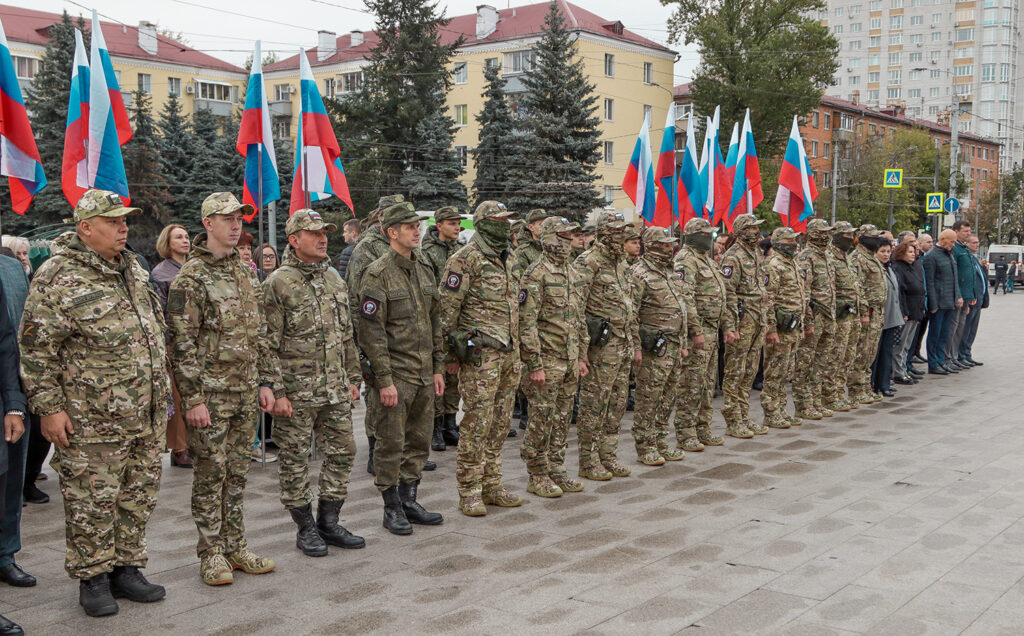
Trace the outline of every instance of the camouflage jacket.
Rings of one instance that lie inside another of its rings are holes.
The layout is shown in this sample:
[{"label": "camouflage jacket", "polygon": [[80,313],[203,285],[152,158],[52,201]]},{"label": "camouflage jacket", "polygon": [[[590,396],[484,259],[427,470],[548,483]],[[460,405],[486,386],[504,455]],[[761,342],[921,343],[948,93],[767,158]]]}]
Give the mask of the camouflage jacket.
[{"label": "camouflage jacket", "polygon": [[485,244],[481,236],[474,235],[467,244],[455,253],[448,261],[445,274],[440,284],[441,300],[441,333],[443,338],[455,329],[466,330],[475,330],[497,341],[508,351],[515,351],[518,346],[519,307],[518,302],[519,286],[511,271],[511,256],[506,250],[499,254]]},{"label": "camouflage jacket", "polygon": [[566,256],[560,263],[544,253],[540,260],[527,268],[520,282],[519,303],[519,330],[521,358],[529,372],[544,369],[544,359],[568,360],[572,362],[585,360],[589,337],[583,316],[582,279]]},{"label": "camouflage jacket", "polygon": [[749,247],[738,241],[724,253],[720,267],[726,283],[727,295],[726,300],[729,316],[722,330],[729,331],[735,330],[739,324],[741,303],[744,313],[752,314],[764,325],[766,315],[762,310],[762,303],[769,280],[769,275],[764,266],[764,258],[758,246]]},{"label": "camouflage jacket", "polygon": [[851,260],[853,269],[857,277],[861,300],[860,313],[862,317],[871,316],[871,310],[882,311],[888,293],[886,275],[882,263],[878,261],[872,253],[862,246],[858,245],[855,249]]},{"label": "camouflage jacket", "polygon": [[692,333],[697,333],[694,327],[715,330],[722,324],[723,329],[729,331],[735,328],[731,324],[727,330],[724,325],[727,321],[725,280],[717,264],[706,254],[684,245],[677,254],[674,261],[674,268],[682,283],[682,288],[688,303],[688,325]]},{"label": "camouflage jacket", "polygon": [[267,333],[262,300],[256,273],[239,259],[237,251],[218,259],[206,246],[206,233],[201,233],[195,238],[189,258],[172,283],[169,291],[167,308],[171,338],[171,359],[174,376],[185,410],[206,402],[206,393],[235,392],[255,392],[258,385],[274,385],[274,372],[267,344]]},{"label": "camouflage jacket", "polygon": [[419,249],[421,254],[425,257],[426,262],[430,267],[435,280],[441,280],[448,258],[458,250],[460,246],[457,240],[447,241],[443,241],[439,239],[437,227],[432,225],[428,230],[427,236],[422,241]]},{"label": "camouflage jacket", "polygon": [[691,326],[688,317],[688,304],[682,279],[671,267],[671,258],[664,263],[659,263],[649,254],[639,258],[629,271],[632,281],[632,301],[637,313],[637,319],[640,326],[663,332],[668,340],[685,346],[687,335],[692,337],[701,334],[700,325],[695,320]]},{"label": "camouflage jacket", "polygon": [[542,247],[539,241],[533,238],[528,228],[523,228],[518,239],[518,247],[514,250],[513,259],[512,272],[516,280],[520,279],[531,264],[539,261],[543,253]]},{"label": "camouflage jacket", "polygon": [[433,382],[433,375],[443,373],[444,355],[441,342],[439,293],[430,267],[418,253],[414,252],[409,260],[391,248],[368,267],[363,275],[359,318],[362,350],[369,360],[374,376],[374,384],[381,388],[390,386],[396,377],[413,384],[428,385]]},{"label": "camouflage jacket", "polygon": [[328,267],[329,260],[314,264],[301,262],[289,248],[285,253],[281,264],[262,284],[264,309],[267,323],[267,335],[275,396],[287,396],[295,406],[317,406],[347,402],[350,398],[349,384],[358,385],[361,380],[358,356],[354,343],[352,322],[348,310],[349,295],[346,285],[337,272]]},{"label": "camouflage jacket", "polygon": [[803,277],[810,282],[810,301],[813,310],[820,312],[833,320],[836,318],[836,268],[833,256],[830,252],[830,248],[813,245],[809,245],[797,255],[797,263]]},{"label": "camouflage jacket", "polygon": [[767,260],[764,267],[768,277],[764,299],[761,306],[766,325],[766,333],[770,334],[778,331],[778,310],[798,316],[801,322],[796,328],[802,330],[812,318],[809,302],[810,283],[801,271],[795,258],[786,257],[778,253],[774,253]]},{"label": "camouflage jacket", "polygon": [[75,430],[69,437],[76,442],[109,442],[147,433],[166,424],[166,401],[170,393],[163,313],[159,299],[149,283],[149,275],[128,250],[121,253],[119,264],[107,261],[85,245],[76,234],[68,232],[54,240],[53,254],[35,274],[26,303],[20,332],[21,374],[32,412],[43,417],[65,410]]},{"label": "camouflage jacket", "polygon": [[579,256],[574,265],[580,273],[584,284],[584,310],[586,315],[609,319],[612,335],[625,340],[631,351],[640,348],[637,318],[632,299],[631,282],[624,258],[615,258],[606,246],[596,242],[593,247]]},{"label": "camouflage jacket", "polygon": [[[351,255],[346,271],[346,282],[348,287],[350,316],[357,316],[360,310],[359,292],[364,271],[368,266],[390,250],[390,243],[376,223],[362,234]],[[354,326],[358,340],[359,323]]]},{"label": "camouflage jacket", "polygon": [[837,302],[846,302],[851,304],[859,314],[860,295],[856,272],[852,266],[852,254],[844,252],[834,245],[829,248],[833,257],[836,273],[836,294]]}]

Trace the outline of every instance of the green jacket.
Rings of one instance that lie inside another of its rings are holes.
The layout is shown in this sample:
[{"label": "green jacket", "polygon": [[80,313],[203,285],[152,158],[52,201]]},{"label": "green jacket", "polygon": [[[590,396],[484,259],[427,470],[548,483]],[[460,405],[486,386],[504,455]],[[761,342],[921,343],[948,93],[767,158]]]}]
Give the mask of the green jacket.
[{"label": "green jacket", "polygon": [[517,280],[521,278],[526,269],[532,264],[540,260],[543,250],[539,241],[533,238],[528,228],[523,228],[519,235],[518,242],[518,247],[514,250],[512,270],[513,275]]},{"label": "green jacket", "polygon": [[518,303],[519,285],[511,270],[511,258],[507,250],[498,253],[488,246],[479,234],[475,234],[466,245],[459,250],[449,259],[444,276],[440,283],[441,301],[441,333],[443,338],[455,329],[479,331],[499,343],[508,351],[518,350],[519,307]]},{"label": "green jacket", "polygon": [[438,236],[438,231],[436,226],[431,226],[428,230],[426,237],[421,241],[420,251],[425,258],[433,273],[435,280],[440,281],[445,269],[448,258],[458,250],[460,246],[457,240],[447,241],[440,240]]},{"label": "green jacket", "polygon": [[[360,308],[359,292],[362,277],[366,268],[390,249],[390,243],[379,227],[375,224],[362,234],[352,253],[346,269],[346,282],[349,294],[349,307],[351,316],[357,316]],[[358,324],[356,328],[358,338]]]}]

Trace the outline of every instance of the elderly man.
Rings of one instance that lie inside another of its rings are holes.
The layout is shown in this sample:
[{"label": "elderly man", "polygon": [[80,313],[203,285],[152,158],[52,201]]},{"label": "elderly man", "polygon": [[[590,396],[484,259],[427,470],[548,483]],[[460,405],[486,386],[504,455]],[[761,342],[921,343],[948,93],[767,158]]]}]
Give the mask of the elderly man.
[{"label": "elderly man", "polygon": [[963,364],[959,362],[959,347],[968,313],[977,303],[974,270],[974,258],[967,245],[968,238],[972,235],[969,221],[959,220],[953,224],[953,230],[956,234],[956,242],[953,248],[953,257],[957,265],[957,279],[960,295],[963,299],[963,305],[955,310],[951,322],[950,333],[946,346],[946,354],[947,366],[956,370],[963,370],[971,368],[971,364]]},{"label": "elderly man", "polygon": [[[910,362],[926,363],[925,359],[921,354],[921,349],[931,314],[926,311],[924,319],[921,322],[916,333],[914,342],[910,350],[913,354],[907,359]],[[915,265],[921,269],[921,274],[923,278],[923,257],[928,251],[932,249],[934,243],[931,235],[922,231],[917,236],[918,257]]]},{"label": "elderly man", "polygon": [[953,311],[964,304],[959,290],[957,266],[952,252],[957,236],[955,230],[942,230],[937,245],[926,254],[923,261],[927,294],[927,307],[931,318],[927,338],[928,365],[930,374],[945,375],[958,372],[946,367],[946,345],[948,340]]},{"label": "elderly man", "polygon": [[973,261],[972,272],[975,278],[975,288],[977,296],[977,303],[971,307],[966,319],[963,334],[958,351],[958,358],[961,364],[968,364],[972,366],[980,366],[984,364],[972,358],[972,346],[977,333],[981,310],[989,305],[989,296],[987,280],[987,272],[978,259],[977,255],[980,243],[979,238],[975,233],[967,238],[966,244],[971,253]]}]

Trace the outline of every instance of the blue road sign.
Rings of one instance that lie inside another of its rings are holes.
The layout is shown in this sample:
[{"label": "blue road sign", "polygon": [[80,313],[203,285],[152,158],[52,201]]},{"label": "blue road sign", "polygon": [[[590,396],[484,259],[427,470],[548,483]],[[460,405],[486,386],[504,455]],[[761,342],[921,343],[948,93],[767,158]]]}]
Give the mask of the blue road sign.
[{"label": "blue road sign", "polygon": [[955,214],[959,210],[960,206],[960,202],[957,198],[951,197],[945,200],[944,208],[947,213]]}]

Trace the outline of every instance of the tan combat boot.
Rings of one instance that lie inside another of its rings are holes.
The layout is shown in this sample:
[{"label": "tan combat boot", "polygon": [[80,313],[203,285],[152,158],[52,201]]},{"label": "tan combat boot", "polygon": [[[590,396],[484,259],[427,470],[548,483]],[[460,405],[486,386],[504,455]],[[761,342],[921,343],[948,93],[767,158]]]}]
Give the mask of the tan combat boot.
[{"label": "tan combat boot", "polygon": [[560,497],[563,493],[560,487],[555,484],[550,478],[545,475],[531,475],[528,481],[527,492],[543,498],[555,498]]},{"label": "tan combat boot", "polygon": [[713,435],[711,432],[710,426],[702,425],[696,428],[698,441],[705,446],[720,446],[724,444],[724,440],[722,437]]},{"label": "tan combat boot", "polygon": [[602,460],[602,464],[606,470],[610,472],[615,477],[625,477],[631,475],[631,469],[622,464],[617,458],[613,457],[608,460]]},{"label": "tan combat boot", "polygon": [[486,508],[480,496],[473,493],[472,495],[460,496],[459,509],[465,516],[476,517],[483,516],[487,514]]},{"label": "tan combat boot", "polygon": [[584,484],[580,481],[570,477],[567,474],[561,473],[551,475],[552,482],[557,486],[565,493],[572,493],[584,491]]},{"label": "tan combat boot", "polygon": [[522,498],[512,493],[502,485],[496,488],[484,490],[482,494],[482,500],[485,505],[495,505],[501,507],[519,507],[522,503]]},{"label": "tan combat boot", "polygon": [[259,574],[263,574],[274,570],[275,564],[273,560],[268,558],[260,557],[247,547],[243,547],[225,556],[232,569],[240,569],[246,573],[255,575]]},{"label": "tan combat boot", "polygon": [[727,425],[725,433],[729,436],[741,439],[751,439],[754,435],[742,422],[734,425],[732,424]]}]

